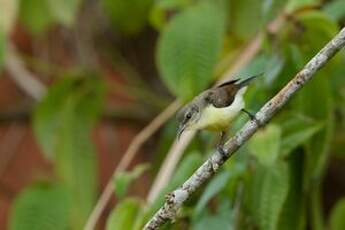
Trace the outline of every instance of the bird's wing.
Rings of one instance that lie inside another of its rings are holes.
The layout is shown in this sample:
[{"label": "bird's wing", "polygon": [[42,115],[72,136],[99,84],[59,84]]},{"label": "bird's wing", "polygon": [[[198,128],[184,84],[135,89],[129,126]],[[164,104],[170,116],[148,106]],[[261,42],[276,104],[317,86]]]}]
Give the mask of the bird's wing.
[{"label": "bird's wing", "polygon": [[229,106],[233,102],[237,92],[239,89],[238,85],[233,84],[237,81],[233,81],[232,83],[225,83],[217,87],[218,88],[211,89],[208,91],[205,98],[207,102],[211,104],[215,107],[217,108],[221,108]]},{"label": "bird's wing", "polygon": [[219,88],[229,85],[231,85],[236,83],[241,79],[238,78],[236,79],[232,79],[234,80],[227,81],[215,87]]}]

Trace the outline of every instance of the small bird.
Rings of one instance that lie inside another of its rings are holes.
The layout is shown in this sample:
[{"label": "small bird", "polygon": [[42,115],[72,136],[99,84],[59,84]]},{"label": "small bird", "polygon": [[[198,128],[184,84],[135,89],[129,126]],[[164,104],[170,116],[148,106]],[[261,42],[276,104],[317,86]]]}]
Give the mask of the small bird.
[{"label": "small bird", "polygon": [[204,129],[212,131],[221,132],[220,140],[217,146],[218,151],[225,156],[225,152],[223,148],[226,131],[230,126],[233,119],[241,112],[245,113],[252,119],[256,119],[253,115],[245,109],[245,104],[243,96],[247,89],[247,85],[260,75],[262,74],[259,74],[243,80],[237,79],[229,81],[203,92],[182,108],[177,114],[177,118],[180,125],[177,134],[179,140],[182,133],[187,130],[200,130]]}]

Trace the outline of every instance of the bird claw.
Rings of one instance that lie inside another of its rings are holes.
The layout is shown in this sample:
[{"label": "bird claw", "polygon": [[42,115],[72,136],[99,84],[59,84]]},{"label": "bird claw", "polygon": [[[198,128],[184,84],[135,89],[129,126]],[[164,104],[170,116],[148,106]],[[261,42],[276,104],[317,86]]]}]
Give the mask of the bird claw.
[{"label": "bird claw", "polygon": [[250,112],[244,109],[242,109],[243,112],[247,114],[251,121],[252,119],[252,121],[256,120],[255,114],[254,116],[251,112]]},{"label": "bird claw", "polygon": [[227,153],[223,148],[223,146],[219,146],[218,145],[217,150],[221,155],[223,159],[226,159],[227,155]]}]

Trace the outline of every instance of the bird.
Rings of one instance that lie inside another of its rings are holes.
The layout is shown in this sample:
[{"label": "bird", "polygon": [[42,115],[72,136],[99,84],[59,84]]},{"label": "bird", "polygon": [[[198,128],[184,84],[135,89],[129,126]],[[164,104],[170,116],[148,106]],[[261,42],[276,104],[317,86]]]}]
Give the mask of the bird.
[{"label": "bird", "polygon": [[225,82],[219,85],[204,91],[180,109],[177,114],[177,118],[179,125],[177,133],[177,138],[179,139],[183,132],[189,130],[207,130],[216,132],[220,132],[220,139],[216,149],[223,155],[227,155],[223,148],[225,139],[226,133],[230,126],[232,121],[242,112],[248,115],[250,119],[254,120],[255,116],[245,109],[245,102],[243,97],[249,84],[261,74],[258,74],[242,80],[239,78]]}]

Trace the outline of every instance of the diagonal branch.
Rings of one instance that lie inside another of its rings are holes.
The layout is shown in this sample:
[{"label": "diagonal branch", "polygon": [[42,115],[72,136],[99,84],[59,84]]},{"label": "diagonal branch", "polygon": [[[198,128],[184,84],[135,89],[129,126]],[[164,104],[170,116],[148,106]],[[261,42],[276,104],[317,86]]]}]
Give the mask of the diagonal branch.
[{"label": "diagonal branch", "polygon": [[[114,189],[112,183],[111,178],[121,171],[126,170],[139,149],[150,137],[153,134],[159,129],[161,125],[173,115],[180,106],[180,101],[177,99],[172,103],[137,135],[130,144],[128,148],[116,169],[114,170],[113,175],[109,180],[105,188],[99,198],[85,225],[84,230],[89,230],[94,229],[100,216],[111,197]],[[173,145],[168,154],[167,160],[163,164],[162,168],[152,186],[147,199],[148,203],[152,203],[161,189],[161,188],[165,186],[165,183],[170,176],[188,144],[194,136],[193,132],[184,135],[183,141],[178,142]],[[259,50],[263,38],[263,34],[260,34],[252,40],[244,49],[242,53],[235,63],[223,74],[221,81],[225,81],[231,79],[235,73],[252,60]],[[284,21],[285,15],[281,14],[279,17],[271,22],[267,29],[269,32],[274,33],[279,29]],[[163,180],[159,179],[162,176]]]},{"label": "diagonal branch", "polygon": [[20,88],[26,93],[30,96],[36,100],[40,100],[44,95],[46,92],[46,87],[32,74],[26,69],[24,64],[18,54],[13,44],[9,43],[7,49],[5,64],[7,71],[11,74],[9,75],[18,86]]},{"label": "diagonal branch", "polygon": [[165,204],[160,208],[146,225],[143,229],[150,230],[157,229],[163,224],[169,220],[175,219],[177,211],[195,190],[199,188],[204,182],[214,175],[219,167],[228,159],[262,126],[269,122],[273,115],[281,109],[297,91],[309,81],[319,69],[323,67],[339,50],[345,46],[345,26],[324,48],[309,61],[301,71],[297,73],[295,77],[277,94],[262,107],[259,112],[255,115],[255,119],[248,122],[238,131],[236,135],[225,144],[226,156],[222,156],[220,153],[216,152],[194,172],[194,173],[184,184],[174,191],[168,194]]},{"label": "diagonal branch", "polygon": [[[147,197],[147,201],[150,205],[156,199],[160,192],[166,185],[171,177],[172,174],[184,152],[188,145],[196,134],[196,132],[189,132],[184,134],[178,143],[176,138],[174,143],[170,149],[152,185]],[[257,54],[260,50],[264,37],[264,33],[265,32],[261,31],[247,44],[241,53],[241,54],[231,66],[223,74],[216,84],[220,84],[227,81],[231,80],[237,72],[238,72],[251,61]],[[283,13],[276,18],[267,26],[267,30],[269,33],[274,34],[281,28],[284,23],[286,15]]]}]

